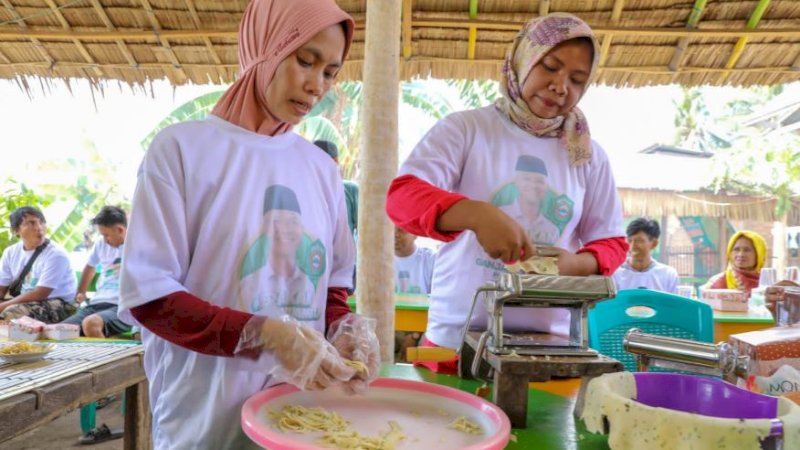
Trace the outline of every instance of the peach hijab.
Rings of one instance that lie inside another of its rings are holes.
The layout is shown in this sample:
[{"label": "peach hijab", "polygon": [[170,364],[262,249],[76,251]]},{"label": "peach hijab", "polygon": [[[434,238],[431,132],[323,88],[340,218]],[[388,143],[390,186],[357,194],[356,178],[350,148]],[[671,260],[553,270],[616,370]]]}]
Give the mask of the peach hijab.
[{"label": "peach hijab", "polygon": [[351,16],[337,6],[334,0],[252,0],[246,8],[240,24],[238,49],[240,69],[239,77],[223,95],[213,109],[212,114],[253,132],[270,136],[284,133],[291,129],[291,125],[280,121],[271,113],[265,99],[266,90],[281,62],[320,31],[334,24],[344,23],[346,31],[346,43],[342,59],[347,55],[353,35],[354,22]]}]

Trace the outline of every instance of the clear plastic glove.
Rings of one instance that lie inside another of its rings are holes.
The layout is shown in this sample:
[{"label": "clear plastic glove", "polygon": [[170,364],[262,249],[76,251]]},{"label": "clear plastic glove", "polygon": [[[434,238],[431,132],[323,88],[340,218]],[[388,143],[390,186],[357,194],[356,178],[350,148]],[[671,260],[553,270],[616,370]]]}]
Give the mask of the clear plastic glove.
[{"label": "clear plastic glove", "polygon": [[305,390],[319,390],[349,381],[356,375],[356,370],[346,364],[343,358],[330,342],[326,341],[323,335],[317,331],[299,323],[287,315],[277,320],[261,316],[253,316],[245,326],[234,354],[252,354],[259,351],[271,353],[279,363],[272,366],[268,372],[281,380]]},{"label": "clear plastic glove", "polygon": [[367,391],[369,382],[377,378],[381,362],[379,342],[375,332],[376,320],[352,313],[348,313],[329,326],[327,337],[342,357],[349,360],[362,362],[366,365],[367,371],[357,372],[355,377],[343,385],[345,392],[352,394],[363,394]]}]

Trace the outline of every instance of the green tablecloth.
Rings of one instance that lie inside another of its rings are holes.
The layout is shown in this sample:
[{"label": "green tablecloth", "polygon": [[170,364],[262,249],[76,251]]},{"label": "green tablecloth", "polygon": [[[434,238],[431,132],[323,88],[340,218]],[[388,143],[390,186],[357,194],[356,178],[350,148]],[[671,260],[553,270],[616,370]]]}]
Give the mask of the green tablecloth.
[{"label": "green tablecloth", "polygon": [[[535,389],[528,389],[528,427],[524,429],[512,429],[512,433],[516,438],[516,442],[510,441],[506,449],[533,450],[608,450],[607,437],[603,435],[596,435],[587,431],[582,422],[574,418],[572,413],[575,399],[561,396]],[[473,393],[480,383],[474,380],[466,380],[453,376],[436,374],[424,369],[417,369],[407,365],[385,365],[381,371],[381,376],[425,381],[447,386]]]}]

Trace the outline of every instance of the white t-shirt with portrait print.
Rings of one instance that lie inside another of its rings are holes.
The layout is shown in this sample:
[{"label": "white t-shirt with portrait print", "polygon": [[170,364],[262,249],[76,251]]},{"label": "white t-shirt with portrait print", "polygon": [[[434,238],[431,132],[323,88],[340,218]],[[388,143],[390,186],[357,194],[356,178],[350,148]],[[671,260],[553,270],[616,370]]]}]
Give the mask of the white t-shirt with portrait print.
[{"label": "white t-shirt with portrait print", "polygon": [[[40,286],[53,289],[47,298],[59,298],[68,303],[74,303],[75,296],[77,291],[77,283],[75,274],[71,267],[68,255],[62,247],[51,240],[34,262],[30,270],[24,279],[20,289],[21,293],[26,293]],[[35,249],[25,251],[21,241],[5,249],[0,260],[0,285],[9,286],[19,275],[35,251]]]},{"label": "white t-shirt with portrait print", "polygon": [[405,257],[395,256],[395,292],[401,293],[418,294],[429,294],[431,290],[431,283],[436,254],[432,249],[416,246],[415,251],[410,255]]},{"label": "white t-shirt with portrait print", "polygon": [[[338,167],[328,155],[293,132],[271,137],[250,132],[212,115],[205,120],[176,124],[156,135],[140,166],[123,258],[119,317],[134,323],[130,309],[178,291],[187,291],[215,305],[279,318],[286,314],[323,333],[328,287],[351,287],[355,253],[352,236],[348,227],[345,199]],[[150,385],[150,400],[153,411],[154,448],[170,449],[199,448],[258,448],[241,432],[240,413],[243,402],[251,395],[278,381],[267,375],[276,361],[266,353],[256,360],[210,356],[194,352],[144,332],[145,367]],[[300,234],[295,261],[283,261],[301,271],[304,283],[289,282],[274,286],[269,253],[278,238],[263,229],[266,189],[277,186],[294,194],[294,209],[299,211]],[[294,285],[311,289],[308,307],[323,312],[319,315],[306,315],[293,304],[283,304],[275,293]]]},{"label": "white t-shirt with portrait print", "polygon": [[96,291],[89,304],[95,305],[104,303],[118,305],[119,303],[119,289],[121,265],[124,243],[118,247],[114,247],[106,243],[104,239],[99,239],[93,245],[92,250],[87,261],[87,265],[95,267],[99,274],[96,284]]},{"label": "white t-shirt with portrait print", "polygon": [[[541,200],[540,216],[548,219],[548,227],[536,226],[536,219],[520,223],[530,234],[539,229],[546,228],[544,236],[550,235],[555,228],[559,235],[550,237],[552,245],[573,251],[594,240],[624,236],[621,204],[617,194],[612,172],[606,152],[594,141],[592,161],[577,167],[570,167],[567,153],[556,138],[538,138],[521,129],[492,106],[455,113],[439,121],[417,145],[400,170],[400,175],[411,174],[440,188],[462,194],[474,200],[491,202],[517,220],[523,220],[517,200],[521,194],[514,184],[515,173],[524,159],[535,161],[533,169],[546,177],[547,191]],[[456,348],[474,295],[477,289],[506,271],[504,264],[486,255],[472,231],[466,231],[440,248],[434,271],[426,336],[433,342],[441,346]],[[560,309],[528,310],[520,314],[507,314],[504,326],[508,329],[517,328],[564,334],[568,332],[568,312]],[[480,301],[472,322],[475,327],[486,327],[486,311]]]}]

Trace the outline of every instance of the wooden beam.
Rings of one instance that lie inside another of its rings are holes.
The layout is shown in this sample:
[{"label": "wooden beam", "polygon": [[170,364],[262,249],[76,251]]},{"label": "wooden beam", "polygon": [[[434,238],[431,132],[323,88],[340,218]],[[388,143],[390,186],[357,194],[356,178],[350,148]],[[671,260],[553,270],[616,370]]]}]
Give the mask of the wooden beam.
[{"label": "wooden beam", "polygon": [[[769,6],[770,0],[760,0],[753,11],[746,25],[746,29],[755,29],[768,6]],[[740,36],[725,66],[728,69],[732,69],[737,63],[743,52],[748,40],[748,36]],[[727,79],[730,72],[728,72],[723,75],[723,80]]]},{"label": "wooden beam", "polygon": [[[728,71],[739,73],[763,73],[792,74],[799,77],[797,70],[790,66],[776,67],[732,68],[733,69],[690,66],[684,66],[677,69],[682,73],[722,73]],[[673,73],[669,66],[605,66],[604,71],[615,71],[645,73],[659,74],[663,75]],[[45,68],[50,67],[49,63],[41,62],[21,62],[0,64],[0,70],[7,68],[18,71],[27,67],[34,68]],[[228,69],[238,68],[238,64],[224,64],[220,65],[208,63],[183,63],[182,67],[190,69],[200,69],[205,70],[216,67],[222,67]],[[423,63],[430,62],[440,62],[463,63],[469,60],[453,58],[416,57],[412,61]],[[147,70],[163,70],[173,67],[171,63],[163,62],[159,63],[142,63],[137,66],[138,69]],[[87,63],[75,62],[57,62],[51,67],[70,69],[93,67]],[[131,69],[129,65],[121,63],[100,63],[93,65],[104,69]],[[472,64],[500,65],[503,61],[490,59],[478,59],[469,61]],[[348,59],[345,64],[352,64],[363,63],[364,59]]]},{"label": "wooden beam", "polygon": [[[599,65],[602,68],[605,64],[606,59],[610,48],[613,37],[613,35],[609,34],[603,37],[600,54]],[[611,17],[608,25],[617,26],[624,6],[624,0],[615,0],[613,5]]]},{"label": "wooden beam", "polygon": [[[194,4],[194,0],[185,0],[185,3],[190,12],[192,19],[196,29],[202,29],[202,24],[199,15]],[[208,49],[209,53],[216,64],[221,65],[222,61],[215,49],[209,37],[205,36],[203,39],[207,49]],[[220,78],[224,78],[224,75],[218,71],[218,75]]]},{"label": "wooden beam", "polygon": [[167,38],[159,36],[161,32],[161,26],[150,4],[149,0],[140,0],[146,12],[151,25],[156,33],[159,42],[162,48],[164,48],[167,56],[174,66],[173,70],[173,74],[181,85],[189,78],[181,67],[181,64],[174,52]]},{"label": "wooden beam", "polygon": [[[686,29],[695,29],[701,18],[707,2],[707,0],[696,0],[687,20]],[[676,72],[683,58],[683,56],[689,44],[689,37],[681,37],[677,45],[675,52],[668,66]]]},{"label": "wooden beam", "polygon": [[550,0],[540,0],[539,5],[539,16],[544,16],[550,13]]},{"label": "wooden beam", "polygon": [[403,0],[402,9],[402,21],[401,25],[402,29],[402,38],[403,57],[408,60],[412,55],[412,30],[413,0]]},{"label": "wooden beam", "polygon": [[[200,39],[204,37],[238,39],[238,30],[161,30],[156,33],[152,30],[132,29],[120,29],[103,31],[55,30],[51,28],[30,28],[13,30],[0,28],[0,40],[13,40],[34,38],[53,40],[115,41],[121,39],[125,39],[157,42],[161,39]],[[688,30],[684,28],[628,28],[600,26],[592,28],[596,35],[604,36],[608,35],[632,37],[676,37],[707,38],[711,37],[734,38],[742,36],[753,38],[788,38],[800,36],[800,27],[788,28],[748,29],[744,28],[734,29],[702,29]],[[414,28],[456,28],[467,29],[474,26],[479,29],[518,32],[523,23],[514,22],[468,21],[456,20],[435,20],[426,21],[418,20],[413,23]]]},{"label": "wooden beam", "polygon": [[[71,26],[63,15],[58,7],[53,0],[45,0],[45,2],[51,9],[56,17],[62,25],[63,28],[67,30],[71,30]],[[77,39],[73,39],[74,44],[87,63],[96,64],[96,62],[81,41]],[[96,67],[91,69],[97,77],[103,77],[104,73],[100,68]]]},{"label": "wooden beam", "polygon": [[[477,39],[477,27],[470,27],[468,33],[468,44],[467,59],[471,60],[475,58],[475,54]],[[469,5],[469,16],[470,20],[477,20],[478,10],[478,0],[470,0]]]},{"label": "wooden beam", "polygon": [[[90,0],[95,11],[108,30],[113,33],[117,32],[115,26],[106,13],[99,1],[100,0]],[[120,51],[131,66],[135,67],[139,66],[137,62],[121,37],[117,37],[113,39],[116,43]]]},{"label": "wooden beam", "polygon": [[[7,0],[2,0],[2,3],[10,13],[22,30],[26,30],[29,28],[22,17],[17,11],[14,5],[13,5]],[[48,63],[51,67],[55,62],[55,61],[38,38],[32,37],[30,39],[39,53]]]}]

